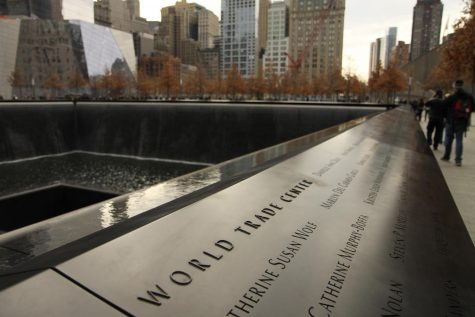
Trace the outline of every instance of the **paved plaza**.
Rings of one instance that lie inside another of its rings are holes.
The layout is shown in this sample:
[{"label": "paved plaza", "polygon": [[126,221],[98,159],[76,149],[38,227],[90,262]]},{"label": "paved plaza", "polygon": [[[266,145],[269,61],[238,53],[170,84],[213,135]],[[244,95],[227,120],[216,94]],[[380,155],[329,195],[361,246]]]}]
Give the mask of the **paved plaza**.
[{"label": "paved plaza", "polygon": [[[456,167],[453,156],[450,162],[440,160],[443,154],[444,147],[442,144],[437,151],[433,151],[439,165],[448,185],[459,210],[466,225],[473,242],[475,243],[475,124],[474,119],[464,140],[464,147],[462,167]],[[427,122],[422,118],[421,123],[421,127],[424,133],[426,133]],[[455,149],[455,140],[453,146],[453,153]]]}]

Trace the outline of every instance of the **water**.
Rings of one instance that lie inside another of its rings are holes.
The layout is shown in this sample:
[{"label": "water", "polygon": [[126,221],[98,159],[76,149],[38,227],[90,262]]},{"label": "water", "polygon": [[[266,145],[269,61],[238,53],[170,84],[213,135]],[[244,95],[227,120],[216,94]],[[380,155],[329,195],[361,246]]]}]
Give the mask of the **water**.
[{"label": "water", "polygon": [[24,191],[59,183],[81,186],[96,190],[111,192],[118,194],[123,194],[141,189],[203,168],[204,164],[180,162],[170,162],[154,159],[146,159],[77,152],[73,152],[65,155],[44,157],[7,163],[0,163],[0,197]]}]

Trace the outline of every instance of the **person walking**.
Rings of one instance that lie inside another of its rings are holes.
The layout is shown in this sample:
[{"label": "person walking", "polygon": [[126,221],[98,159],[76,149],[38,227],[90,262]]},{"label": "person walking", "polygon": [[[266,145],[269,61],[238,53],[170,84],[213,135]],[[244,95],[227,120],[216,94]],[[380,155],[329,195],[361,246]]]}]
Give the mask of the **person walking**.
[{"label": "person walking", "polygon": [[425,111],[429,112],[429,120],[427,126],[427,141],[429,145],[432,145],[434,150],[438,150],[438,146],[442,140],[442,135],[444,127],[444,118],[445,110],[443,98],[443,94],[442,90],[437,90],[436,95],[435,93],[434,98],[428,101],[425,106],[427,110]]},{"label": "person walking", "polygon": [[446,124],[445,153],[441,159],[448,162],[450,159],[454,137],[456,142],[455,151],[455,162],[457,166],[462,166],[463,142],[463,136],[466,132],[469,124],[474,104],[474,97],[463,89],[464,82],[460,80],[455,81],[453,86],[455,90],[453,94],[447,97],[444,101]]},{"label": "person walking", "polygon": [[423,99],[420,99],[419,102],[415,101],[416,105],[416,121],[417,119],[420,123],[421,120],[424,107],[424,103]]}]

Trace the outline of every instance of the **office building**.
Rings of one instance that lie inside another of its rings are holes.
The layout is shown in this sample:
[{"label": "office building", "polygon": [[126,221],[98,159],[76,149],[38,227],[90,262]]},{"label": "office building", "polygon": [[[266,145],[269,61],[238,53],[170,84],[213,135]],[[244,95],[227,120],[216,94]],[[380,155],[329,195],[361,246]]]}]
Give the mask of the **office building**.
[{"label": "office building", "polygon": [[414,8],[413,15],[413,21],[411,42],[410,59],[412,61],[414,60],[435,48],[440,44],[441,24],[442,23],[443,5],[440,0],[417,0],[417,3]]},{"label": "office building", "polygon": [[214,47],[214,42],[215,38],[219,35],[220,30],[219,19],[212,11],[208,10],[200,10],[198,14],[198,40],[200,44],[200,49],[209,49]]},{"label": "office building", "polygon": [[309,79],[321,77],[340,71],[342,67],[343,38],[345,7],[345,0],[292,0],[290,7],[290,56],[295,60],[299,59],[299,72],[304,75]]},{"label": "office building", "polygon": [[133,32],[133,23],[135,16],[136,11],[135,7],[130,3],[136,3],[131,1],[115,0],[97,0],[94,4],[94,15],[96,24],[102,25],[108,27],[126,32]]},{"label": "office building", "polygon": [[379,38],[375,40],[377,41],[371,43],[370,50],[370,54],[369,73],[369,77],[371,77],[371,74],[377,70],[379,66],[380,67],[382,68],[381,59],[381,54],[382,38]]},{"label": "office building", "polygon": [[158,32],[159,38],[159,49],[167,52],[181,59],[183,64],[198,65],[200,62],[199,48],[212,48],[213,38],[219,34],[219,23],[216,15],[202,6],[194,3],[187,3],[186,0],[181,0],[173,6],[162,8],[161,13],[162,19]]},{"label": "office building", "polygon": [[397,36],[397,27],[390,27],[387,31],[385,36],[381,38],[377,38],[375,42],[371,43],[370,52],[369,76],[377,70],[378,64],[381,69],[386,69],[389,65],[391,61],[391,55],[393,51],[396,46]]},{"label": "office building", "polygon": [[392,49],[391,56],[390,60],[397,66],[401,68],[403,66],[409,62],[409,56],[410,44],[406,44],[404,41],[399,41],[397,45]]},{"label": "office building", "polygon": [[385,69],[389,66],[391,59],[391,53],[397,42],[397,31],[398,31],[397,27],[390,27],[388,30],[384,39],[384,51],[382,55],[382,64]]},{"label": "office building", "polygon": [[93,0],[15,0],[0,0],[0,15],[7,16],[29,17],[42,19],[55,20],[71,20],[76,19],[92,23],[94,22],[93,7],[94,5]]},{"label": "office building", "polygon": [[220,74],[219,62],[220,54],[219,47],[214,47],[212,48],[200,49],[201,61],[201,65],[206,74],[207,79],[217,79]]},{"label": "office building", "polygon": [[287,72],[288,64],[288,59],[287,54],[289,50],[289,9],[285,1],[281,1],[279,2],[275,2],[271,4],[268,11],[267,36],[267,45],[264,57],[264,69],[266,73],[270,72],[281,75],[285,74]]},{"label": "office building", "polygon": [[225,77],[232,68],[235,64],[243,77],[248,78],[256,75],[264,56],[265,50],[267,30],[266,11],[270,3],[270,0],[221,0],[222,17],[221,26],[222,45],[221,50],[221,69]]}]

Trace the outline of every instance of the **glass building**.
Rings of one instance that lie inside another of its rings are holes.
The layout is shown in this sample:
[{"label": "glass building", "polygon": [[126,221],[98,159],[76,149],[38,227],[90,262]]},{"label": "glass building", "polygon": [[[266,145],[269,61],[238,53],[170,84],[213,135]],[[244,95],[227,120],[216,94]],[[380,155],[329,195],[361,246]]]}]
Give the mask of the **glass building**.
[{"label": "glass building", "polygon": [[225,76],[231,70],[233,65],[237,65],[238,69],[243,76],[248,78],[254,76],[257,72],[258,60],[262,54],[260,52],[265,46],[266,39],[267,15],[266,11],[270,2],[269,0],[221,0],[222,17],[221,32],[222,37],[221,58],[221,68]]},{"label": "glass building", "polygon": [[[50,98],[61,97],[70,94],[91,94],[98,89],[97,84],[105,74],[120,74],[119,78],[125,86],[131,87],[135,81],[136,59],[132,34],[93,24],[93,0],[49,0],[27,1],[0,0],[0,9],[6,11],[9,15],[0,19],[0,69],[0,95],[5,98],[15,97],[36,99],[40,97]],[[45,6],[37,6],[42,2]],[[19,11],[27,13],[19,15]],[[68,16],[71,20],[63,20]],[[32,6],[33,1],[37,7]]]}]

